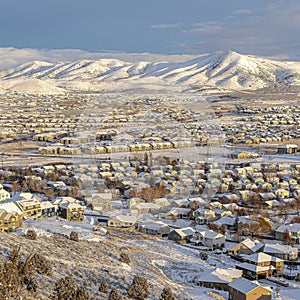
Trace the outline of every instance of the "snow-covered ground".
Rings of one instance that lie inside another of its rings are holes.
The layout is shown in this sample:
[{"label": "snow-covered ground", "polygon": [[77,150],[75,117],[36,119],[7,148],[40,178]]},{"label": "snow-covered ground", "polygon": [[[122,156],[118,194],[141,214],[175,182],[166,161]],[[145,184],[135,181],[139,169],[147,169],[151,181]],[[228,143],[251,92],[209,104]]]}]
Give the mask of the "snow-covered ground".
[{"label": "snow-covered ground", "polygon": [[[82,222],[69,222],[62,219],[58,219],[54,217],[37,221],[25,221],[22,229],[17,232],[23,235],[27,229],[32,228],[36,230],[38,234],[48,236],[54,233],[69,237],[72,230],[78,232],[80,238],[87,241],[110,242],[112,239],[116,245],[132,250],[131,255],[134,257],[130,272],[145,274],[151,282],[153,273],[160,274],[162,282],[166,282],[177,291],[181,291],[185,295],[189,295],[193,299],[210,299],[213,297],[210,291],[228,299],[227,293],[196,286],[197,279],[203,272],[217,268],[235,268],[236,261],[231,259],[225,253],[214,251],[208,251],[208,259],[204,262],[199,256],[200,248],[194,247],[190,245],[181,245],[168,240],[149,236],[141,235],[136,233],[111,231],[109,236],[105,236],[102,231],[94,232],[95,222],[91,217]],[[283,300],[297,300],[300,293],[300,284],[291,280],[284,280],[289,283],[289,287],[283,287],[267,280],[260,280],[260,284],[272,286],[274,299]],[[226,242],[225,249],[229,248],[234,244]],[[148,276],[146,271],[152,269]],[[285,272],[290,272],[286,267]]]}]

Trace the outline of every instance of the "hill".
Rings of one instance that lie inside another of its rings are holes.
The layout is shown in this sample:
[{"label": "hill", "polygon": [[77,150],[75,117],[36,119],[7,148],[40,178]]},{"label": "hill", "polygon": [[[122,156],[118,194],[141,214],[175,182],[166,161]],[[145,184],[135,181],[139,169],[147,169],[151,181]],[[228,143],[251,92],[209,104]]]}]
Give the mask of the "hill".
[{"label": "hill", "polygon": [[[0,233],[0,237],[2,257],[8,256],[16,245],[20,245],[22,257],[35,252],[46,257],[52,266],[52,275],[38,275],[39,287],[36,299],[49,299],[56,281],[66,276],[72,276],[78,285],[85,285],[92,299],[107,299],[107,295],[99,292],[98,289],[102,280],[108,282],[109,290],[116,288],[126,297],[126,289],[131,283],[134,275],[138,274],[146,278],[149,284],[149,300],[158,299],[164,287],[169,286],[177,296],[177,299],[209,299],[209,290],[193,287],[191,280],[210,265],[198,258],[198,251],[179,246],[169,241],[154,238],[134,232],[109,229],[109,236],[99,236],[100,241],[82,240],[75,242],[60,234],[54,234],[47,233],[48,236],[40,236],[35,240],[28,240],[24,237],[11,233]],[[120,262],[120,251],[125,251],[129,254],[131,261],[130,265]],[[46,221],[30,222],[30,228],[43,225]],[[77,232],[81,227],[86,228],[87,224],[78,224],[74,227]],[[65,231],[72,228],[68,222],[68,226],[62,224]]]}]

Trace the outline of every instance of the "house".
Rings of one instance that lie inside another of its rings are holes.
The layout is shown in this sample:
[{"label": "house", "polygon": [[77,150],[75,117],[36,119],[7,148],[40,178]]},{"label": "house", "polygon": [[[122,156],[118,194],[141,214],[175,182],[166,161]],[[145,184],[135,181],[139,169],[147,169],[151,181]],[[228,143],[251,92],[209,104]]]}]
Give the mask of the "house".
[{"label": "house", "polygon": [[4,189],[3,185],[1,183],[0,185],[0,202],[2,202],[10,198],[10,193]]},{"label": "house", "polygon": [[168,235],[168,239],[171,240],[183,243],[185,242],[189,242],[192,238],[195,233],[195,231],[194,229],[190,227],[186,227],[186,228],[175,229],[171,231],[170,232]]},{"label": "house", "polygon": [[236,229],[237,225],[237,221],[236,217],[230,216],[225,215],[219,219],[211,223],[217,226],[223,230],[232,230]]},{"label": "house", "polygon": [[155,214],[159,213],[160,209],[160,206],[154,203],[140,203],[136,205],[135,206],[130,208],[130,212],[131,214],[135,214],[150,213]]},{"label": "house", "polygon": [[93,210],[111,210],[112,208],[112,197],[113,197],[112,193],[95,193],[97,194],[92,194],[92,197],[85,200],[89,203],[92,205]]},{"label": "house", "polygon": [[40,202],[42,217],[50,217],[55,216],[56,212],[55,207],[50,201],[44,201]]},{"label": "house", "polygon": [[15,211],[16,212],[9,212],[2,208],[0,208],[0,231],[5,232],[9,232],[13,231],[22,226],[23,215]]},{"label": "house", "polygon": [[34,198],[30,198],[32,199],[26,199],[18,201],[16,201],[16,205],[22,210],[24,218],[28,218],[28,217],[32,218],[36,220],[40,220],[42,218],[41,203],[40,201]]},{"label": "house", "polygon": [[271,200],[276,200],[276,195],[272,192],[267,192],[263,193],[259,193],[260,200],[263,202]]},{"label": "house", "polygon": [[239,195],[241,200],[244,201],[244,202],[253,198],[253,193],[254,195],[253,191],[249,190],[239,190],[238,192],[238,196]]},{"label": "house", "polygon": [[166,218],[169,219],[174,219],[178,218],[183,219],[191,219],[193,217],[193,213],[192,209],[188,208],[175,208],[170,211],[171,212],[166,213]]},{"label": "house", "polygon": [[297,260],[298,256],[298,248],[290,246],[291,245],[284,245],[276,243],[277,244],[266,244],[264,247],[263,252],[281,259],[286,260]]},{"label": "house", "polygon": [[142,224],[138,227],[139,231],[146,234],[155,235],[159,235],[163,237],[165,237],[169,235],[171,229],[170,228],[168,225],[160,221],[156,221],[158,222],[147,222]]},{"label": "house", "polygon": [[221,290],[228,291],[229,289],[228,285],[242,276],[242,271],[240,270],[234,269],[230,269],[214,268],[216,269],[206,271],[199,277],[196,280],[197,285],[202,286],[207,288],[211,288]]},{"label": "house", "polygon": [[252,240],[248,238],[243,241],[229,249],[228,250],[228,255],[233,255],[231,254],[238,255],[242,255],[240,254],[246,255],[250,255],[258,252],[262,250],[264,246],[264,244],[257,240],[252,241]]},{"label": "house", "polygon": [[210,249],[219,249],[224,247],[226,237],[223,234],[215,232],[211,230],[205,230],[197,229],[197,225],[196,227],[196,231],[191,240],[191,242],[195,244],[196,245],[201,245],[209,248]]},{"label": "house", "polygon": [[232,153],[231,156],[232,159],[247,159],[249,158],[249,154],[247,152],[241,151],[236,151]]},{"label": "house", "polygon": [[138,219],[134,216],[124,215],[118,215],[120,216],[112,217],[112,218],[108,220],[108,227],[123,228],[133,227],[135,224],[137,220]]},{"label": "house", "polygon": [[247,255],[243,257],[244,262],[236,265],[236,268],[243,270],[243,276],[247,277],[251,279],[266,278],[275,274],[279,275],[283,273],[284,265],[284,260],[269,255],[261,252],[250,255]]},{"label": "house", "polygon": [[268,200],[270,201],[265,201],[264,204],[265,207],[269,209],[271,209],[275,207],[279,207],[281,204],[279,201],[275,200]]},{"label": "house", "polygon": [[290,194],[289,190],[284,189],[280,188],[282,189],[277,189],[275,192],[275,193],[280,199],[285,198],[289,198]]},{"label": "house", "polygon": [[138,197],[134,197],[130,199],[129,202],[129,206],[130,208],[136,206],[136,205],[141,203],[145,203],[145,200]]},{"label": "house", "polygon": [[281,225],[280,227],[275,230],[275,235],[277,240],[286,241],[288,238],[299,244],[300,240],[300,223],[295,223],[293,224]]},{"label": "house", "polygon": [[77,222],[85,220],[84,219],[84,206],[74,202],[67,202],[69,203],[64,203],[60,205],[57,212],[59,216],[69,221],[73,221]]},{"label": "house", "polygon": [[246,279],[242,277],[239,278],[233,281],[228,284],[229,296],[229,300],[271,300],[272,298],[272,289],[269,287],[265,287],[261,286],[258,282],[254,282]]},{"label": "house", "polygon": [[55,198],[52,202],[52,203],[55,207],[55,211],[58,211],[59,206],[66,203],[78,203],[81,201],[74,199],[76,198],[70,197],[59,197]]},{"label": "house", "polygon": [[170,203],[168,199],[166,198],[157,198],[153,200],[154,203],[161,206],[163,208],[164,208],[168,209],[170,207]]},{"label": "house", "polygon": [[201,224],[207,224],[214,220],[216,217],[215,212],[213,210],[209,209],[206,209],[200,208],[194,211],[194,215],[196,223]]},{"label": "house", "polygon": [[288,145],[279,146],[277,150],[278,152],[278,154],[293,154],[297,153],[298,146],[294,144],[286,144]]}]

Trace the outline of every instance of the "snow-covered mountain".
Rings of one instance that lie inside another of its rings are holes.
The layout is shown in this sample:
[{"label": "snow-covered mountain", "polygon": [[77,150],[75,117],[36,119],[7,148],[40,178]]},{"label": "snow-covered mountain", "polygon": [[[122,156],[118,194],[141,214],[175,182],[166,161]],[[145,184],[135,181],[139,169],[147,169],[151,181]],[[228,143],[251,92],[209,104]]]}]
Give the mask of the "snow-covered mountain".
[{"label": "snow-covered mountain", "polygon": [[114,59],[82,60],[71,62],[64,62],[52,63],[41,61],[34,61],[0,72],[0,87],[5,90],[32,93],[54,93],[61,93],[74,90],[87,91],[113,90],[118,91],[134,89],[165,89],[166,87],[187,90],[204,87],[219,88],[226,90],[254,90],[275,85],[285,85],[300,86],[300,62],[290,62],[276,61],[259,57],[241,54],[231,51],[220,51],[209,54],[204,54],[194,59],[181,62],[151,62],[145,61],[131,62]]}]

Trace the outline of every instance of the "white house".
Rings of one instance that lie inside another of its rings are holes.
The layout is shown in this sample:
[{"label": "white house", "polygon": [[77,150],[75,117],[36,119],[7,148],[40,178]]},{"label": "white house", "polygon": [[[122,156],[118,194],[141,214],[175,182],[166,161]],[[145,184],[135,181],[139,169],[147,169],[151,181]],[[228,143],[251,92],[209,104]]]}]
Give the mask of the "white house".
[{"label": "white house", "polygon": [[4,189],[2,184],[0,184],[0,202],[6,201],[5,200],[10,198],[10,193],[8,192]]}]

